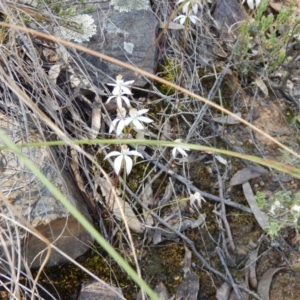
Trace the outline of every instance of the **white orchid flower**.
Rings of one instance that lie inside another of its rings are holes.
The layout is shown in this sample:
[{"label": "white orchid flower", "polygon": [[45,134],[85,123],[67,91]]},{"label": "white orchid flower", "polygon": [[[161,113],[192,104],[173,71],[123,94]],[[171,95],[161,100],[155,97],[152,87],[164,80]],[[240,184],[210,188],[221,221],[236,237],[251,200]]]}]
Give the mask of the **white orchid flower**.
[{"label": "white orchid flower", "polygon": [[[184,147],[177,146],[173,148],[172,153],[172,157],[175,159],[177,156],[177,152],[178,152],[183,156],[187,157],[189,155],[185,152],[190,150],[191,149]],[[176,143],[182,143],[181,139],[177,139],[173,141]]]},{"label": "white orchid flower", "polygon": [[116,119],[114,119],[111,123],[109,131],[110,134],[114,129],[116,131],[116,135],[119,136],[120,136],[123,130],[126,125],[125,123],[126,115],[126,109],[122,107],[119,107],[117,111],[117,115]]},{"label": "white orchid flower", "polygon": [[143,124],[140,122],[150,123],[154,121],[149,118],[142,115],[148,112],[148,109],[143,109],[138,111],[137,109],[131,107],[129,110],[129,117],[127,117],[125,122],[127,126],[128,125],[132,123],[134,127],[137,131],[139,130],[143,130],[144,128]]},{"label": "white orchid flower", "polygon": [[[247,5],[248,3],[249,8],[253,10],[255,7],[258,7],[261,1],[262,0],[247,0]],[[245,1],[241,2],[244,3],[244,2]]]},{"label": "white orchid flower", "polygon": [[111,96],[108,98],[106,103],[108,103],[114,98],[116,98],[116,100],[118,108],[122,108],[123,106],[123,100],[129,108],[130,106],[131,108],[130,100],[125,95],[119,94],[121,95],[115,95]]},{"label": "white orchid flower", "polygon": [[117,156],[114,161],[114,169],[116,174],[119,174],[122,166],[125,165],[125,167],[127,175],[131,172],[133,166],[133,162],[130,156],[132,155],[139,156],[143,158],[142,154],[139,153],[139,152],[132,150],[128,150],[130,149],[126,146],[128,145],[122,145],[121,148],[121,152],[117,151],[114,151],[108,154],[104,159],[106,159],[113,156]]},{"label": "white orchid flower", "polygon": [[187,19],[191,21],[194,24],[196,24],[198,20],[200,22],[199,18],[198,18],[190,13],[192,12],[190,11],[188,11],[186,15],[180,15],[174,19],[174,21],[179,20],[180,24],[183,25],[186,21]]},{"label": "white orchid flower", "polygon": [[201,0],[192,0],[188,1],[184,0],[180,0],[178,1],[177,1],[176,5],[180,5],[179,4],[186,1],[187,2],[183,5],[182,12],[186,14],[189,10],[190,6],[191,7],[195,15],[196,13],[197,15],[198,9],[198,8],[201,4]]},{"label": "white orchid flower", "polygon": [[110,86],[114,86],[112,93],[114,96],[118,96],[124,94],[130,95],[132,94],[128,86],[133,85],[131,84],[135,81],[133,80],[132,80],[124,82],[123,78],[122,80],[122,75],[119,74],[116,78],[116,83],[114,84],[107,84]]},{"label": "white orchid flower", "polygon": [[201,203],[202,201],[206,202],[206,201],[203,197],[199,192],[195,192],[195,193],[190,195],[190,205],[192,206],[196,206],[196,202],[200,207],[202,207]]}]

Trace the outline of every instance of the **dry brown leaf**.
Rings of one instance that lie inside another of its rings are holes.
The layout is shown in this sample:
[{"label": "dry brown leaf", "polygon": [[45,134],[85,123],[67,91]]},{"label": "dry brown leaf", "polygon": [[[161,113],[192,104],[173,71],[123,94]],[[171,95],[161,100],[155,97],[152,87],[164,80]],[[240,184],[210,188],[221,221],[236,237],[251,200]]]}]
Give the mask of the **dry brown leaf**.
[{"label": "dry brown leaf", "polygon": [[[238,124],[241,122],[239,121],[235,118],[234,117],[229,115],[224,115],[226,116],[216,117],[212,118],[213,121],[221,124],[228,125],[233,125]],[[236,116],[241,117],[241,113],[240,112],[235,114]]]},{"label": "dry brown leaf", "polygon": [[170,298],[169,294],[166,287],[165,286],[161,281],[155,288],[154,290],[157,295],[158,296],[160,300],[169,300]]},{"label": "dry brown leaf", "polygon": [[55,64],[50,68],[50,69],[48,73],[49,77],[50,80],[54,83],[56,83],[56,81],[59,75],[61,70],[65,65],[65,63],[59,62]]},{"label": "dry brown leaf", "polygon": [[258,284],[258,288],[257,291],[260,296],[262,300],[269,300],[269,296],[271,284],[273,279],[273,276],[279,271],[285,268],[281,267],[279,268],[272,268],[267,270],[263,275]]},{"label": "dry brown leaf", "polygon": [[283,6],[281,3],[275,3],[270,1],[269,4],[270,7],[274,10],[278,12],[280,11]]},{"label": "dry brown leaf", "polygon": [[267,97],[269,95],[267,86],[266,85],[263,80],[259,77],[255,75],[254,78],[253,78],[256,84],[264,94]]},{"label": "dry brown leaf", "polygon": [[163,125],[162,132],[161,140],[172,140],[172,129],[171,124],[169,119],[167,119],[164,123]]},{"label": "dry brown leaf", "polygon": [[46,61],[51,62],[49,63],[54,63],[58,61],[59,57],[56,51],[53,50],[48,48],[44,48],[42,51]]},{"label": "dry brown leaf", "polygon": [[221,300],[228,299],[230,294],[231,289],[232,289],[231,285],[226,282],[224,282],[218,289],[216,294],[216,298],[217,300]]},{"label": "dry brown leaf", "polygon": [[152,188],[151,179],[152,178],[148,177],[148,181],[146,185],[144,186],[143,191],[140,198],[141,198],[142,202],[150,209],[147,210],[143,209],[145,222],[147,225],[151,226],[154,224],[154,220],[152,216],[149,211],[152,207],[154,207],[153,189]]},{"label": "dry brown leaf", "polygon": [[[113,208],[113,214],[117,220],[122,221],[122,215],[120,210],[120,204],[124,212],[129,227],[134,231],[138,233],[142,233],[145,229],[144,225],[139,221],[132,209],[130,205],[122,199],[118,197],[114,203]],[[117,201],[119,201],[119,206],[117,202]]]},{"label": "dry brown leaf", "polygon": [[[164,206],[166,204],[170,202],[173,194],[172,183],[170,182],[168,182],[168,184],[166,188],[165,189],[164,195],[163,196],[159,203],[160,206]],[[170,180],[172,180],[171,178]]]},{"label": "dry brown leaf", "polygon": [[[241,292],[242,298],[238,296],[234,290],[232,290],[229,297],[229,300],[241,300],[239,299],[248,300],[249,298],[249,294],[245,292]],[[245,287],[248,288],[248,282],[244,282],[246,281],[243,282],[238,284]]]},{"label": "dry brown leaf", "polygon": [[220,156],[221,155],[216,154],[214,155],[216,160],[218,160],[221,164],[226,165],[228,164],[227,160]]},{"label": "dry brown leaf", "polygon": [[260,176],[265,173],[265,169],[263,167],[259,166],[254,166],[256,167],[248,167],[241,170],[240,170],[234,174],[230,181],[230,186],[233,186],[245,183],[251,179],[256,178]]},{"label": "dry brown leaf", "polygon": [[105,197],[108,208],[111,209],[115,218],[120,221],[125,221],[122,219],[121,208],[124,213],[129,227],[134,231],[138,233],[142,233],[145,229],[143,224],[139,221],[132,209],[130,205],[116,194],[117,192],[110,182],[103,178],[99,176],[95,176],[95,182],[100,188],[103,196]]},{"label": "dry brown leaf", "polygon": [[247,265],[249,265],[249,284],[252,289],[256,290],[257,288],[257,284],[258,284],[257,280],[256,271],[256,264],[258,253],[259,247],[252,252],[250,254],[248,258]]},{"label": "dry brown leaf", "polygon": [[184,231],[188,229],[191,229],[196,228],[200,226],[204,223],[206,218],[206,214],[199,214],[198,220],[197,218],[196,220],[190,219],[185,219],[181,222],[180,231]]},{"label": "dry brown leaf", "polygon": [[178,300],[197,300],[197,298],[199,290],[199,279],[197,275],[191,270],[191,252],[185,245],[184,269],[183,267],[184,273],[184,278],[177,290],[175,299]]},{"label": "dry brown leaf", "polygon": [[265,213],[260,210],[256,202],[256,199],[254,195],[250,185],[249,182],[247,182],[243,184],[243,191],[246,199],[257,221],[263,230],[268,226],[268,217]]},{"label": "dry brown leaf", "polygon": [[78,85],[82,85],[82,87],[86,87],[91,88],[89,83],[87,79],[83,78],[80,78],[74,75],[71,75],[70,78],[70,82],[72,87],[74,88],[80,86]]}]

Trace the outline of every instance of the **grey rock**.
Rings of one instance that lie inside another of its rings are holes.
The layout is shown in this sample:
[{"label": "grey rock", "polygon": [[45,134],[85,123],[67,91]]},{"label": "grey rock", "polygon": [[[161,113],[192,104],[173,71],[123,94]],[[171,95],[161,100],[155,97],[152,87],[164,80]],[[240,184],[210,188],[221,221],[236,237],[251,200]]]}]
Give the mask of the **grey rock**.
[{"label": "grey rock", "polygon": [[[88,246],[94,241],[84,229],[71,215],[68,211],[21,161],[11,150],[5,149],[0,151],[0,195],[0,207],[1,211],[0,218],[1,233],[3,238],[0,243],[0,254],[2,261],[9,261],[5,246],[18,258],[22,252],[22,257],[28,266],[35,268],[40,266],[46,254],[46,244],[39,238],[28,233],[24,228],[28,228],[28,223],[58,248],[72,258],[76,258],[88,250]],[[47,147],[21,147],[22,152],[70,202],[76,208],[91,222],[91,218],[86,206],[75,184],[60,165],[54,151]],[[32,142],[37,142],[41,140],[40,134],[32,128],[28,128],[22,121],[0,114],[0,129],[17,145]],[[47,265],[49,266],[64,263],[68,259],[52,249]],[[3,264],[7,270],[12,266]],[[0,139],[0,146],[4,145]],[[24,227],[17,225],[21,223]]]},{"label": "grey rock", "polygon": [[[91,38],[89,42],[82,44],[88,48],[107,55],[152,73],[154,72],[155,60],[155,46],[156,30],[158,22],[152,11],[148,0],[133,0],[129,1],[119,0],[114,0],[97,4],[98,8],[90,14],[94,19],[97,29],[97,34]],[[103,83],[112,82],[109,76],[115,79],[118,74],[122,74],[125,81],[134,79],[136,75],[135,73],[119,66],[100,59],[100,58],[92,56],[88,54],[82,54],[85,59],[99,71],[97,75],[102,79]],[[147,82],[140,76],[135,85],[142,86]]]},{"label": "grey rock", "polygon": [[84,285],[84,286],[81,291],[79,297],[76,299],[81,300],[118,300],[125,299],[122,294],[121,288],[117,288],[109,285],[109,284],[93,281]]}]

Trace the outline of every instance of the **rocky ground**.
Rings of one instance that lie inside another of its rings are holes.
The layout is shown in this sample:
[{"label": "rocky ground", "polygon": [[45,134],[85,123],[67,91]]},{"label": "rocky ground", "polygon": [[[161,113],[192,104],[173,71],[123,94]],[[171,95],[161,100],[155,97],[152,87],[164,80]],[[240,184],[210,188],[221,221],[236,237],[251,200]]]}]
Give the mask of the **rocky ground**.
[{"label": "rocky ground", "polygon": [[[0,9],[1,26],[0,90],[1,128],[17,146],[23,145],[21,153],[7,149],[8,142],[1,135],[1,217],[2,299],[9,299],[15,294],[19,300],[34,297],[38,299],[142,299],[143,295],[134,281],[82,227],[53,195],[52,186],[45,187],[20,159],[26,155],[64,196],[89,219],[101,234],[140,274],[162,299],[298,299],[299,258],[298,221],[300,208],[299,181],[299,46],[298,3],[262,1],[257,8],[250,0],[242,4],[235,0],[203,1],[125,1],[74,2],[50,0],[43,3],[33,1],[1,2]],[[139,157],[133,160],[129,173],[118,177],[117,157],[108,154],[125,149]],[[157,144],[157,140],[165,143],[177,141],[176,146]],[[56,147],[41,146],[44,141],[51,141]],[[175,88],[172,83],[195,94],[189,94]],[[184,145],[180,146],[179,141],[196,145],[198,149]],[[129,150],[123,144],[122,139],[129,139]],[[139,73],[139,69],[149,72],[148,77]],[[23,31],[15,25],[36,31]],[[97,57],[88,49],[100,52]],[[222,108],[233,114],[229,118]],[[131,65],[129,70],[122,62]],[[170,85],[158,80],[168,80]]]}]

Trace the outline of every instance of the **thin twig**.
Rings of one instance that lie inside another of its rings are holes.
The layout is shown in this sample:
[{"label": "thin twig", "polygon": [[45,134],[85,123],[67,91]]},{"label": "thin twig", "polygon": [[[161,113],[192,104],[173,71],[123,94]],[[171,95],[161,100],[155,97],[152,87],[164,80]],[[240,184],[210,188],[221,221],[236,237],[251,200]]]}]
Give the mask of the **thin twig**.
[{"label": "thin twig", "polygon": [[243,295],[241,293],[239,289],[239,286],[237,285],[232,277],[230,272],[225,261],[222,252],[221,254],[221,250],[218,246],[216,249],[219,256],[221,262],[224,268],[229,279],[231,285],[236,295],[238,300],[243,300],[245,299]]},{"label": "thin twig", "polygon": [[230,227],[228,221],[226,217],[226,209],[224,201],[223,191],[222,186],[222,180],[220,174],[218,174],[219,193],[219,194],[221,201],[221,212],[220,216],[222,220],[226,230],[230,245],[233,251],[234,249],[235,251],[235,245],[232,236]]}]

